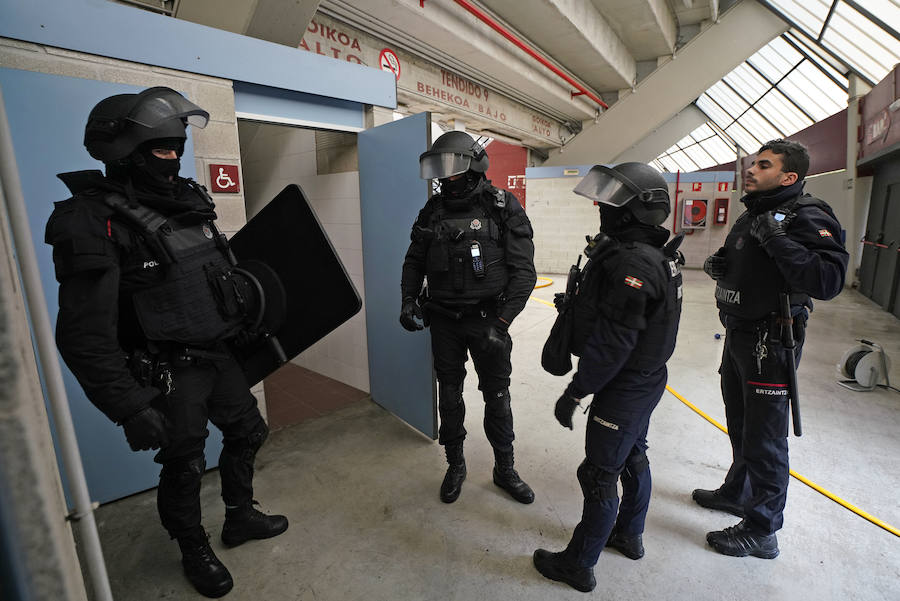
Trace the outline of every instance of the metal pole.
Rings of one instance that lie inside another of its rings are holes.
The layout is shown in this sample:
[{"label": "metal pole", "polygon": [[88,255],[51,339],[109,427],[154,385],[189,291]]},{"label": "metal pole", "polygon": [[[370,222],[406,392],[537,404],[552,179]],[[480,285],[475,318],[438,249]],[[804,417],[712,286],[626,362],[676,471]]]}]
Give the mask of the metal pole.
[{"label": "metal pole", "polygon": [[113,601],[112,595],[80,455],[52,332],[26,212],[3,95],[0,87],[0,179],[7,205],[14,247],[16,251],[39,360],[42,367],[58,440],[60,453],[74,503],[74,511],[70,517],[78,527],[84,559],[96,599],[100,601]]}]

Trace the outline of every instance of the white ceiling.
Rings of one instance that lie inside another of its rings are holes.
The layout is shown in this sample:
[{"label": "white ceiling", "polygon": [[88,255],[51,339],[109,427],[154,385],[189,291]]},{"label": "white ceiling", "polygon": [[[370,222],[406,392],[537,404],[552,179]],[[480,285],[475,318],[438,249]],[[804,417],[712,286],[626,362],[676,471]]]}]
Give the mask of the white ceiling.
[{"label": "white ceiling", "polygon": [[[754,53],[788,29],[786,22],[758,0],[290,0],[171,0],[173,16],[296,47],[317,11],[439,65],[521,103],[529,109],[582,132],[566,141],[564,158],[558,148],[542,148],[550,154],[550,164],[599,162],[664,149],[688,135],[700,115],[694,101]],[[482,13],[579,84],[588,94],[573,94],[577,88],[526,53],[467,9],[467,5]],[[600,98],[608,108],[589,98]],[[452,120],[452,110],[441,115]]]}]

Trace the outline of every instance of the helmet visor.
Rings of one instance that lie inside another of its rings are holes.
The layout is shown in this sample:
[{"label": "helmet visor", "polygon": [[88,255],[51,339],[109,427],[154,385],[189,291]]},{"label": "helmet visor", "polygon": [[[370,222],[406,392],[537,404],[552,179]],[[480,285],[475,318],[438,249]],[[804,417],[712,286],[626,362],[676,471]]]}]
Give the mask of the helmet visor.
[{"label": "helmet visor", "polygon": [[209,113],[191,102],[175,91],[167,88],[152,88],[140,94],[146,96],[138,101],[135,107],[129,114],[127,119],[137,124],[152,129],[171,119],[185,119],[188,124],[202,129],[207,125],[209,118]]},{"label": "helmet visor", "polygon": [[420,158],[420,177],[426,180],[447,178],[453,175],[464,173],[469,169],[471,162],[471,157],[467,155],[459,153],[438,153],[434,154],[424,153]]},{"label": "helmet visor", "polygon": [[574,189],[573,192],[596,202],[616,207],[622,207],[636,195],[640,193],[640,189],[626,178],[614,170],[602,165],[595,165]]}]

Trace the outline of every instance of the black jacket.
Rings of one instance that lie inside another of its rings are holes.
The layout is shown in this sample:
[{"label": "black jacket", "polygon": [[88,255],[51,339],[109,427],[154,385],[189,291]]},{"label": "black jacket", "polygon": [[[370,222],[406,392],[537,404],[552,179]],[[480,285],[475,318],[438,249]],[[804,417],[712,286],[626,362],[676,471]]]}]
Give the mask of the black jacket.
[{"label": "black jacket", "polygon": [[[502,223],[502,236],[506,265],[509,277],[502,301],[497,304],[497,316],[509,323],[522,311],[534,287],[536,280],[534,257],[533,230],[522,206],[513,194],[487,185],[482,200],[489,203],[498,191],[504,195],[504,208],[495,210],[499,215],[498,221]],[[426,272],[426,260],[429,248],[429,241],[415,235],[416,227],[427,227],[431,221],[433,208],[441,197],[437,195],[429,200],[420,212],[413,226],[412,240],[405,257],[402,270],[401,285],[402,298],[418,298]]]},{"label": "black jacket", "polygon": [[[53,246],[53,256],[59,288],[59,310],[56,329],[57,344],[62,357],[81,385],[90,401],[112,420],[119,423],[149,405],[160,393],[156,388],[140,384],[128,368],[127,355],[136,349],[146,349],[146,342],[131,301],[134,292],[150,287],[163,279],[159,254],[138,231],[104,202],[105,193],[121,188],[97,171],[62,175],[74,197],[57,203],[46,227],[45,242]],[[211,220],[215,218],[212,205],[179,177],[172,204],[153,208],[165,214],[173,214],[172,207],[204,211]]]}]

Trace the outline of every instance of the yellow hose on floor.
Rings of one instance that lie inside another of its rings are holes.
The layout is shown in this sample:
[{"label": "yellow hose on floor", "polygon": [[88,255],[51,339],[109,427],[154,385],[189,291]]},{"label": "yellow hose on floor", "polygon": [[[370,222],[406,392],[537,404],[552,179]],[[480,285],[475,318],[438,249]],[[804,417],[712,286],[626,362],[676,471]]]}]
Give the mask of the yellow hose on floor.
[{"label": "yellow hose on floor", "polygon": [[536,289],[550,286],[553,284],[553,280],[549,278],[543,277],[536,277],[538,278],[536,279],[547,283],[538,284],[540,285],[534,285],[534,289]]},{"label": "yellow hose on floor", "polygon": [[[865,512],[856,507],[798,473],[790,469],[790,475],[796,479],[863,518],[897,536],[900,537],[900,530]],[[712,424],[727,434],[727,429],[667,385],[666,389],[679,400]]]}]

